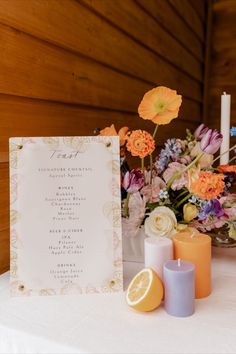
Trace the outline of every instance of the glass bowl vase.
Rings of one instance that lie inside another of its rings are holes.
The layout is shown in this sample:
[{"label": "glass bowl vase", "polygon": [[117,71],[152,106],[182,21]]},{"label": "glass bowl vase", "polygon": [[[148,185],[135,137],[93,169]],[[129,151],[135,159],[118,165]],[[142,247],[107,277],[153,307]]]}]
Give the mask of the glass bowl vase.
[{"label": "glass bowl vase", "polygon": [[222,227],[217,229],[211,230],[213,231],[208,232],[208,234],[212,239],[212,245],[216,247],[227,248],[231,248],[236,247],[236,240],[232,239],[229,235],[228,228],[225,226]]}]

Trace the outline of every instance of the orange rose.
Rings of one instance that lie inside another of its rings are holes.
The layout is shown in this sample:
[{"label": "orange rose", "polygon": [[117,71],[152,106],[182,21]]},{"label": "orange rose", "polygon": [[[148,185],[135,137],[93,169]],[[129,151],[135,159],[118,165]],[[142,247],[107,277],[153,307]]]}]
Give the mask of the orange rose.
[{"label": "orange rose", "polygon": [[182,101],[182,95],[177,95],[176,91],[163,86],[158,87],[154,88],[146,93],[143,98],[138,108],[138,112],[140,117],[146,120],[150,120],[158,125],[162,125],[169,124],[173,119],[178,117],[179,109],[181,105]]},{"label": "orange rose", "polygon": [[127,150],[131,152],[132,156],[138,156],[141,158],[143,158],[150,154],[154,151],[155,147],[155,142],[153,138],[148,132],[140,130],[135,130],[128,136],[127,141]]},{"label": "orange rose", "polygon": [[115,128],[114,124],[113,124],[109,127],[107,127],[100,131],[100,136],[116,136],[118,135],[120,139],[120,146],[123,146],[125,144],[126,140],[126,135],[129,129],[128,127],[123,127],[119,130],[118,134]]},{"label": "orange rose", "polygon": [[236,174],[236,165],[222,165],[218,166],[218,169],[222,171],[223,172],[235,172]]}]

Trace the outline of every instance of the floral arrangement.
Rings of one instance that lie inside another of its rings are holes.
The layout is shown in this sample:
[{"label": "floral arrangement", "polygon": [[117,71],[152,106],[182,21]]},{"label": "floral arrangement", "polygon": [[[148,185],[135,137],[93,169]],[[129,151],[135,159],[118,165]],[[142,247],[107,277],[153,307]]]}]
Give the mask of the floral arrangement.
[{"label": "floral arrangement", "polygon": [[[236,184],[236,165],[228,165],[213,167],[220,156],[214,157],[220,147],[222,140],[222,136],[217,130],[213,130],[202,124],[192,133],[188,129],[184,139],[169,138],[162,149],[153,159],[153,154],[156,147],[156,134],[159,126],[169,124],[172,120],[177,118],[182,101],[182,97],[175,91],[161,86],[148,91],[144,96],[138,108],[139,115],[142,119],[151,120],[154,124],[154,131],[152,135],[148,132],[140,129],[131,131],[126,127],[121,128],[118,133],[113,125],[100,131],[100,135],[114,136],[119,134],[121,147],[122,195],[122,223],[124,236],[133,237],[138,233],[139,227],[144,224],[146,236],[172,237],[176,232],[190,228],[192,232],[210,231],[225,226],[228,230],[229,237],[236,240],[236,194],[230,192],[232,186]],[[140,167],[130,170],[126,162],[127,152],[141,159]],[[234,145],[230,150],[235,149]]]}]

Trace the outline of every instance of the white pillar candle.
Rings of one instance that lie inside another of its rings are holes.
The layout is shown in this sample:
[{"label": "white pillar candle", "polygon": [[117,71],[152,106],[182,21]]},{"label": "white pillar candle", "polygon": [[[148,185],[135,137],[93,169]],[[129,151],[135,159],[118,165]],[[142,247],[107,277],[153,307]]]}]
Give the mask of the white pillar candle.
[{"label": "white pillar candle", "polygon": [[163,278],[163,266],[166,261],[174,259],[173,258],[173,243],[171,239],[164,237],[149,237],[145,239],[144,245],[145,267],[148,268],[152,268],[158,275],[162,280]]},{"label": "white pillar candle", "polygon": [[[225,91],[221,97],[221,133],[223,136],[223,140],[221,145],[220,154],[222,154],[228,150],[229,150],[230,146],[230,115],[231,99],[231,95],[228,94],[227,95]],[[228,152],[221,156],[220,161],[220,165],[228,164],[229,160],[229,152]]]}]

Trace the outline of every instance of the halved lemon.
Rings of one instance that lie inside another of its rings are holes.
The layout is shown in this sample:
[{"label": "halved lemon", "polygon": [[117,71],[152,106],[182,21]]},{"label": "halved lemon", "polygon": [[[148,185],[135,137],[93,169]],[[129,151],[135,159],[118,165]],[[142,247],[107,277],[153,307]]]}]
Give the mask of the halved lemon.
[{"label": "halved lemon", "polygon": [[136,275],[131,282],[127,290],[126,296],[126,300],[129,306],[130,306],[136,310],[144,312],[152,311],[160,305],[162,300],[164,291],[163,290],[163,286],[162,282],[158,276],[155,271],[150,268],[145,268]]}]

